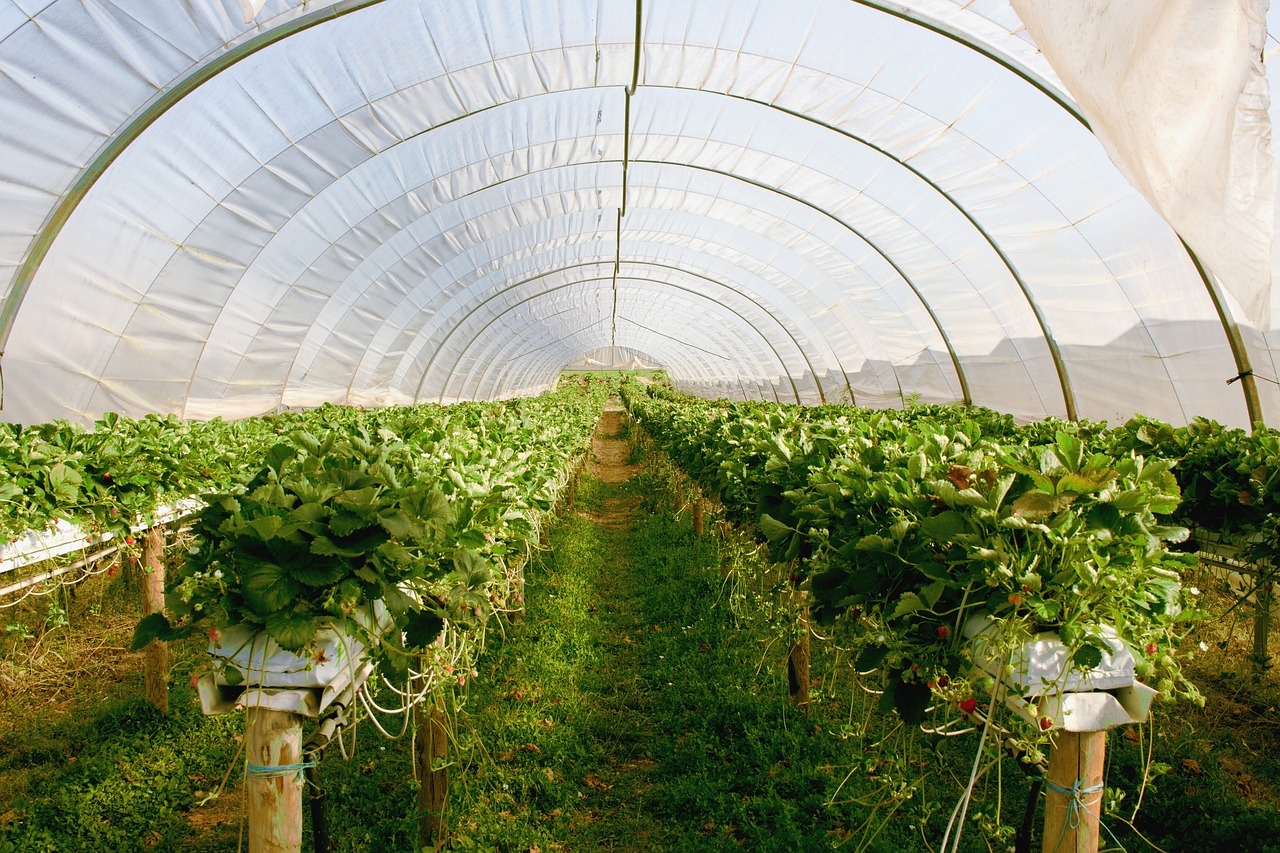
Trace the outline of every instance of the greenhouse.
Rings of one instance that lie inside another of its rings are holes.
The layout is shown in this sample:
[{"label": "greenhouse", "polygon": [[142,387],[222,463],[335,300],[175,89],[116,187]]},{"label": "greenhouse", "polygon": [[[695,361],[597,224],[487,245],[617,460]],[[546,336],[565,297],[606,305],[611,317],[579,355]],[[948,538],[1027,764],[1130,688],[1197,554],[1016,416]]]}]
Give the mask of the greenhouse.
[{"label": "greenhouse", "polygon": [[1280,850],[1280,692],[1273,669],[1274,559],[1280,559],[1280,199],[1271,92],[1280,13],[1261,0],[184,0],[0,0],[0,647],[0,853],[28,850],[704,850]]}]

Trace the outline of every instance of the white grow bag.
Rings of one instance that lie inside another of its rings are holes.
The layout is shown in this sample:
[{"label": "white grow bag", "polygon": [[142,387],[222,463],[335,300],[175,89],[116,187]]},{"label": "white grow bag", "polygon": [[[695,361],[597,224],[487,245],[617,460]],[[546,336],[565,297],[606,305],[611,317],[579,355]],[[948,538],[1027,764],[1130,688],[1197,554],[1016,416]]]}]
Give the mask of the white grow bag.
[{"label": "white grow bag", "polygon": [[[318,717],[349,688],[358,690],[373,670],[364,645],[337,626],[323,628],[318,632],[313,649],[304,656],[282,649],[269,634],[246,625],[228,627],[218,641],[211,643],[209,653],[219,663],[214,671],[203,675],[196,686],[205,715],[228,713],[239,708],[257,707],[290,712],[309,717]],[[384,607],[379,603],[376,613],[379,625],[389,624]],[[234,684],[227,683],[227,669],[235,669],[243,679]],[[371,620],[359,619],[367,628]]]},{"label": "white grow bag", "polygon": [[1005,663],[990,646],[995,623],[985,617],[971,617],[964,625],[964,635],[972,644],[975,668],[1005,682],[1005,705],[1033,725],[1039,725],[1041,718],[1049,718],[1055,727],[1074,732],[1100,731],[1120,725],[1145,721],[1158,691],[1136,680],[1134,656],[1112,627],[1103,625],[1102,632],[1108,649],[1097,667],[1086,671],[1072,666],[1070,651],[1056,633],[1044,632],[1028,637],[1014,651],[1008,663],[1014,668],[1012,675],[1004,676]]}]

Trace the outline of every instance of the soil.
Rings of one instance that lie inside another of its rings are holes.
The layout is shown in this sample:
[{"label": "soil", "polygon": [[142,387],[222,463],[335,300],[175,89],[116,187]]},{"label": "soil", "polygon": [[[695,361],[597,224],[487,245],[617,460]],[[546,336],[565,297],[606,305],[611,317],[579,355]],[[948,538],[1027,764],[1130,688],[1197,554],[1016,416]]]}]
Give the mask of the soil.
[{"label": "soil", "polygon": [[[604,410],[592,440],[590,473],[603,483],[610,484],[622,483],[632,478],[640,469],[638,465],[630,464],[631,446],[624,433],[628,417],[620,405],[613,403]],[[640,501],[639,496],[623,495],[607,497],[598,512],[586,514],[607,529],[620,529],[628,526]]]}]

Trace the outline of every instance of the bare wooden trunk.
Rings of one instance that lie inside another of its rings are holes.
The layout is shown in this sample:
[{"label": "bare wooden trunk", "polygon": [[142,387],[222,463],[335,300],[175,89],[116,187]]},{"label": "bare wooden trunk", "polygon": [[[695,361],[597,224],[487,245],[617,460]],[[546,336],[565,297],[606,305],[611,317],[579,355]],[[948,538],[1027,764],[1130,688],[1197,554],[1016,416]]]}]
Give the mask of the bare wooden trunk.
[{"label": "bare wooden trunk", "polygon": [[1073,732],[1061,731],[1056,734],[1046,777],[1045,825],[1043,847],[1044,853],[1098,853],[1102,790],[1106,738],[1106,732]]},{"label": "bare wooden trunk", "polygon": [[248,719],[247,747],[248,762],[261,770],[251,768],[246,777],[246,791],[248,803],[248,853],[300,853],[302,846],[302,813],[303,771],[299,767],[301,763],[302,717],[287,712],[252,708],[247,711]]},{"label": "bare wooden trunk", "polygon": [[[163,558],[165,534],[163,527],[155,527],[145,533],[142,561],[141,583],[143,603],[143,615],[162,612],[164,607],[165,572]],[[145,692],[146,701],[165,714],[168,710],[168,682],[170,655],[167,643],[158,640],[154,640],[143,649]]]},{"label": "bare wooden trunk", "polygon": [[448,793],[448,769],[442,766],[447,756],[447,732],[443,707],[443,699],[439,698],[427,708],[419,705],[415,712],[417,716],[417,751],[415,757],[420,785],[418,797],[419,816],[418,842],[420,847],[432,847],[447,839],[447,828],[444,812]]},{"label": "bare wooden trunk", "polygon": [[693,510],[693,529],[695,534],[699,536],[703,535],[704,531],[704,507],[702,497],[698,497],[694,499]]}]

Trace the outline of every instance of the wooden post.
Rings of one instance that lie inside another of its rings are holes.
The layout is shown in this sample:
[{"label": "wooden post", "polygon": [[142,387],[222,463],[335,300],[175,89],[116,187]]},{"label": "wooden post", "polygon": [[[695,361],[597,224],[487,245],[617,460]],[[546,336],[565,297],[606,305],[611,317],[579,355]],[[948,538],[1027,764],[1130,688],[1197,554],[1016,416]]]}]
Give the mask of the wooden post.
[{"label": "wooden post", "polygon": [[1269,667],[1270,659],[1268,644],[1271,621],[1271,609],[1274,599],[1273,584],[1269,581],[1260,585],[1255,595],[1255,608],[1253,656],[1256,670],[1264,671]]},{"label": "wooden post", "polygon": [[[144,538],[140,581],[143,601],[142,608],[144,616],[164,611],[165,572],[163,558],[165,536],[164,527],[157,526],[147,531]],[[170,655],[167,643],[154,639],[143,651],[143,660],[146,701],[163,713],[168,711],[168,682]]]},{"label": "wooden post", "polygon": [[696,535],[701,536],[704,532],[704,509],[702,497],[698,496],[694,498],[693,509],[693,530]]},{"label": "wooden post", "polygon": [[420,786],[418,796],[419,816],[418,847],[435,847],[447,838],[447,828],[444,811],[447,802],[448,770],[442,766],[447,756],[447,732],[441,694],[425,709],[421,703],[414,709],[417,720],[417,745],[415,760]]},{"label": "wooden post", "polygon": [[248,802],[248,853],[301,853],[303,773],[301,769],[273,769],[296,767],[302,763],[301,747],[302,717],[286,712],[251,707],[248,712],[247,759],[249,764],[266,769],[255,771],[251,768],[246,775],[246,794]]},{"label": "wooden post", "polygon": [[[1046,796],[1043,850],[1047,853],[1097,853],[1099,846],[1102,792],[1106,739],[1106,731],[1080,732],[1057,731],[1050,755],[1046,781]],[[1073,796],[1072,790],[1082,791]]]},{"label": "wooden post", "polygon": [[508,613],[509,622],[513,624],[523,622],[525,617],[525,605],[524,601],[525,585],[524,575],[525,567],[522,563],[515,570],[515,576],[513,586],[513,601],[508,603],[509,607],[513,603],[515,608],[510,609]]},{"label": "wooden post", "polygon": [[790,697],[807,714],[810,706],[810,639],[807,619],[803,616],[799,619],[802,632],[799,638],[792,643],[788,657],[788,681]]}]

